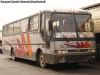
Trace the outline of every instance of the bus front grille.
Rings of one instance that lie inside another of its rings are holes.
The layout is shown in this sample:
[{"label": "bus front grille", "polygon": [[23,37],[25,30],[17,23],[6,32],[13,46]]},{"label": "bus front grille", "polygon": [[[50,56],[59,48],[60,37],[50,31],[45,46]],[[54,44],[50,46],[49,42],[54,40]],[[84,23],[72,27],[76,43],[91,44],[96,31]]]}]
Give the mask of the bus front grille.
[{"label": "bus front grille", "polygon": [[88,49],[81,49],[75,50],[77,49],[73,50],[68,50],[68,52],[88,52]]}]

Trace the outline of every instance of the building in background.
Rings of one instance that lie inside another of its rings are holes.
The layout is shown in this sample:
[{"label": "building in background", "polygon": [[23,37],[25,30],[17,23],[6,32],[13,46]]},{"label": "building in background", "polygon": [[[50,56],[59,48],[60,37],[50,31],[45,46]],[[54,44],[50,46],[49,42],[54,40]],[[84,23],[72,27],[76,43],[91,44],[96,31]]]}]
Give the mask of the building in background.
[{"label": "building in background", "polygon": [[80,9],[86,10],[92,13],[92,18],[94,22],[94,29],[95,33],[96,33],[100,32],[100,3],[97,3],[92,5],[86,6]]},{"label": "building in background", "polygon": [[96,49],[97,47],[96,52],[96,61],[100,62],[100,3],[95,3],[97,4],[90,5],[82,8],[80,9],[86,10],[92,13],[92,18],[94,22],[94,28],[96,41],[96,46],[97,44]]}]

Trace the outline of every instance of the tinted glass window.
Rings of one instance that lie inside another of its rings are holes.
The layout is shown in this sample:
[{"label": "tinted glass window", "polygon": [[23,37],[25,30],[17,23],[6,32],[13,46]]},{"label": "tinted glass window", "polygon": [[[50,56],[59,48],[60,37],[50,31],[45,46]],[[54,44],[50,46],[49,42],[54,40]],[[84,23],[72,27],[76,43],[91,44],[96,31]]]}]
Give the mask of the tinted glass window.
[{"label": "tinted glass window", "polygon": [[55,27],[56,28],[60,31],[63,32],[75,32],[76,30],[75,24],[74,15],[72,14],[53,14],[53,21],[54,19],[53,26],[55,31]]},{"label": "tinted glass window", "polygon": [[89,31],[89,32],[93,30],[93,27],[91,23],[92,19],[91,21],[91,15],[75,15],[76,21],[78,27],[78,31],[81,32],[85,32]]},{"label": "tinted glass window", "polygon": [[8,26],[4,26],[4,35],[8,35]]},{"label": "tinted glass window", "polygon": [[19,33],[20,31],[20,22],[16,22],[15,24],[14,22],[14,33]]},{"label": "tinted glass window", "polygon": [[25,19],[21,21],[21,32],[26,32],[28,29],[28,19]]},{"label": "tinted glass window", "polygon": [[36,16],[33,18],[34,24],[33,29],[36,30],[38,29],[38,16]]},{"label": "tinted glass window", "polygon": [[8,26],[9,34],[13,34],[13,24],[11,24]]},{"label": "tinted glass window", "polygon": [[34,21],[32,16],[30,19],[29,30],[33,30]]}]

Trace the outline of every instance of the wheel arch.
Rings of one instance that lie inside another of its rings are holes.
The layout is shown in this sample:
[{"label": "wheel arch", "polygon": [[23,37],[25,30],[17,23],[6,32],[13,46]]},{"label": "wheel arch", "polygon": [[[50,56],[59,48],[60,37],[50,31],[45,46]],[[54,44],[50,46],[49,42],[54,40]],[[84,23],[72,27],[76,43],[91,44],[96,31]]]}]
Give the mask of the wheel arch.
[{"label": "wheel arch", "polygon": [[11,48],[11,55],[12,57],[12,52],[14,48],[12,46]]},{"label": "wheel arch", "polygon": [[38,57],[40,53],[41,51],[42,53],[42,49],[38,48],[36,52],[36,62],[38,58]]},{"label": "wheel arch", "polygon": [[39,55],[41,51],[42,53],[42,49],[38,48],[36,52],[36,64],[39,66],[40,65],[39,60]]}]

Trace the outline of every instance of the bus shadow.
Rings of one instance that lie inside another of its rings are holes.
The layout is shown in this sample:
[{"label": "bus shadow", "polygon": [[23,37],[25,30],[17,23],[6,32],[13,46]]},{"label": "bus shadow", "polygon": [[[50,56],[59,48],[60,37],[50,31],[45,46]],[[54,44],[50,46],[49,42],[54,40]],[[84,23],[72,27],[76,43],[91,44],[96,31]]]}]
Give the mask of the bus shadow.
[{"label": "bus shadow", "polygon": [[76,74],[91,74],[91,75],[96,73],[97,72],[98,73],[99,72],[98,68],[91,66],[90,66],[82,63],[78,65],[74,65],[64,64],[60,64],[49,66],[48,70],[49,69],[53,71],[61,73],[65,73],[66,74],[67,73],[74,74],[78,75]]},{"label": "bus shadow", "polygon": [[[18,57],[15,61],[15,62],[19,62],[25,64],[27,64],[33,66],[37,66],[35,61],[25,59],[19,58]],[[8,59],[14,61],[10,58],[8,58]]]},{"label": "bus shadow", "polygon": [[[92,74],[98,72],[98,68],[92,66],[89,66],[84,64],[79,64],[79,65],[69,65],[69,64],[56,64],[56,65],[49,65],[46,68],[43,68],[43,69],[45,69],[45,70],[49,70],[54,72],[58,72],[58,73],[65,73],[66,74],[66,73],[71,73],[71,74]],[[36,65],[36,62],[31,60],[27,60],[27,59],[21,59],[21,58],[19,58],[16,60],[16,62],[20,62],[20,63],[27,64],[36,67],[40,68],[40,67]],[[11,58],[8,58],[9,60],[13,60]],[[42,68],[41,69],[42,69]]]}]

